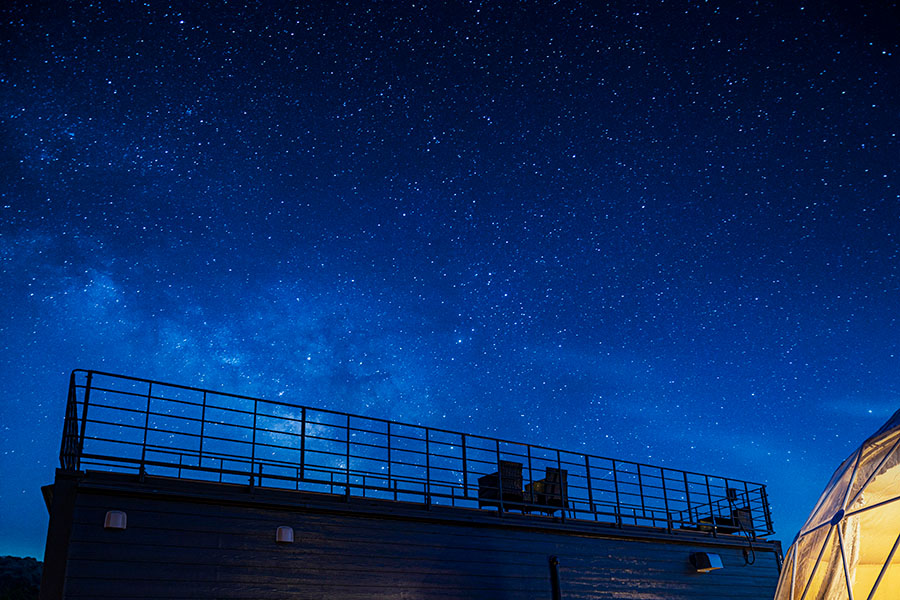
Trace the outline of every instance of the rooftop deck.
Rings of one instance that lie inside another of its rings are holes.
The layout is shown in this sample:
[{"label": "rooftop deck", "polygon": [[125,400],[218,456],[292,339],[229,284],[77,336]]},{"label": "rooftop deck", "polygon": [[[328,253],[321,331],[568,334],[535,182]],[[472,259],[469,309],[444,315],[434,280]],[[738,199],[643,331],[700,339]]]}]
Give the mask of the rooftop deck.
[{"label": "rooftop deck", "polygon": [[500,515],[513,511],[532,518],[602,522],[615,526],[636,525],[711,535],[743,534],[753,537],[774,533],[765,486],[740,480],[613,459],[528,444],[306,407],[293,404],[95,371],[76,370],[71,375],[60,456],[63,469],[106,471],[352,496],[490,511]]}]

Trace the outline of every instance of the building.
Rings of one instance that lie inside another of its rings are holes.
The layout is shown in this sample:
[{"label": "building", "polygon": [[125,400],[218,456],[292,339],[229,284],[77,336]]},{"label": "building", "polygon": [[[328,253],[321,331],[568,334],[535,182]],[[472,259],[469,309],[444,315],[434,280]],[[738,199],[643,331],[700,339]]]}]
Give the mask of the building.
[{"label": "building", "polygon": [[57,478],[43,490],[50,515],[41,598],[402,598],[519,599],[632,598],[679,599],[718,598],[771,599],[780,567],[780,543],[767,539],[773,532],[765,486],[740,480],[654,466],[267,400],[92,371],[72,373]]}]

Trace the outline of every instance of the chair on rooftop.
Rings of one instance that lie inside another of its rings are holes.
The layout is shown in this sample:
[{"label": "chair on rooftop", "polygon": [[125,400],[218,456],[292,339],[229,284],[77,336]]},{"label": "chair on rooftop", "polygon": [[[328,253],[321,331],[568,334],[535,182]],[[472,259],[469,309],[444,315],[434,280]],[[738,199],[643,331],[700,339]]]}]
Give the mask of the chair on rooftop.
[{"label": "chair on rooftop", "polygon": [[544,479],[535,481],[526,485],[525,490],[525,501],[533,505],[533,509],[551,515],[559,509],[567,510],[568,506],[567,471],[556,467],[546,467]]},{"label": "chair on rooftop", "polygon": [[482,476],[478,480],[478,496],[479,508],[486,506],[494,506],[501,510],[513,508],[522,508],[523,504],[522,483],[523,485],[522,464],[517,462],[500,460],[498,472]]}]

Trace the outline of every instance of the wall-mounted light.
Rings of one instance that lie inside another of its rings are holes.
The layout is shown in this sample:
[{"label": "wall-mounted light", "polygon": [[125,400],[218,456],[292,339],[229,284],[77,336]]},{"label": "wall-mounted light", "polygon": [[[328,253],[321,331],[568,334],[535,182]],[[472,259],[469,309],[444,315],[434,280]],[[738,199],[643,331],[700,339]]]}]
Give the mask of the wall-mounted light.
[{"label": "wall-mounted light", "polygon": [[125,512],[114,510],[106,513],[104,524],[105,529],[123,530],[126,529],[127,516]]},{"label": "wall-mounted light", "polygon": [[723,564],[720,556],[717,554],[702,552],[698,552],[690,555],[690,562],[698,572],[704,573],[723,568]]},{"label": "wall-mounted light", "polygon": [[294,533],[292,528],[288,526],[279,526],[276,531],[276,542],[285,544],[289,543],[293,543],[294,539]]}]

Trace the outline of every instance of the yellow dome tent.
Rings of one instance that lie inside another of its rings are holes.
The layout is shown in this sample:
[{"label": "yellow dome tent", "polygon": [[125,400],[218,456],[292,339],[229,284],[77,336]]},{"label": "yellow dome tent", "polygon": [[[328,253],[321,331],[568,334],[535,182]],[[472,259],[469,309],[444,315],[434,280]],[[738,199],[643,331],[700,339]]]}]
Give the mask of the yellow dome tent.
[{"label": "yellow dome tent", "polygon": [[775,596],[775,600],[900,600],[900,410],[885,425],[869,438],[838,467],[822,494],[811,515],[788,550]]}]

